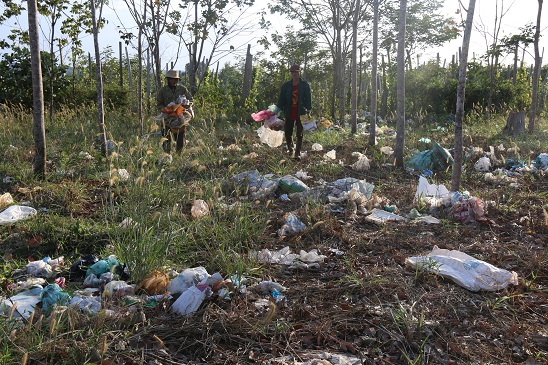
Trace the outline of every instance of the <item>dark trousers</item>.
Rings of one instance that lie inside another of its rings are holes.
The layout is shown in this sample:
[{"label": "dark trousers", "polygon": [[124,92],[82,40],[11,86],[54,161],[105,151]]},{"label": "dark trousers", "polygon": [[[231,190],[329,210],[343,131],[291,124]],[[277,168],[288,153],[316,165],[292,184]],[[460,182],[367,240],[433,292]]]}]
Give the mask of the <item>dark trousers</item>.
[{"label": "dark trousers", "polygon": [[294,129],[295,123],[297,128],[296,136],[297,138],[295,153],[295,156],[299,156],[301,151],[303,138],[303,126],[300,118],[296,120],[286,120],[284,126],[284,132],[288,149],[293,152],[293,146],[292,137]]},{"label": "dark trousers", "polygon": [[163,150],[167,153],[171,153],[171,143],[172,139],[176,141],[176,152],[180,152],[183,149],[184,145],[186,130],[186,126],[184,126],[176,133],[171,132],[169,128],[164,126],[162,129],[162,136],[167,139],[162,143]]}]

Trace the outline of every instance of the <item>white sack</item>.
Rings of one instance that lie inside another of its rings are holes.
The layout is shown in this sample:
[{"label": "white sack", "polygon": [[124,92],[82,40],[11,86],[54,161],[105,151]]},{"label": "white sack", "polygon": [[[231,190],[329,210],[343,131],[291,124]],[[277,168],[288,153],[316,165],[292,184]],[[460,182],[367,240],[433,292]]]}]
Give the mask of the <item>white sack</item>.
[{"label": "white sack", "polygon": [[[436,245],[431,252],[426,256],[412,257],[406,259],[406,263],[414,268],[418,265],[422,264],[425,270],[435,273],[452,280],[463,287],[471,291],[477,291],[481,290],[492,291],[496,291],[504,288],[509,284],[518,285],[518,277],[517,273],[498,268],[486,262],[474,258],[460,251],[455,250],[439,249]],[[437,264],[430,264],[433,260]]]}]

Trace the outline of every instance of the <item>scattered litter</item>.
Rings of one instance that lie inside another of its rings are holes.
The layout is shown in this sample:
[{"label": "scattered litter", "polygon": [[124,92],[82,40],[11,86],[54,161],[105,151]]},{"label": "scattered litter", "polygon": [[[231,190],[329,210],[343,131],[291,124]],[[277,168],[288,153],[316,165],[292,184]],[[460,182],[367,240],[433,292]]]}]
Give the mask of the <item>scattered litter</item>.
[{"label": "scattered litter", "polygon": [[81,312],[88,313],[98,313],[101,309],[101,297],[97,296],[84,295],[80,293],[76,293],[70,301],[69,305],[72,306],[78,307]]},{"label": "scattered litter", "polygon": [[284,131],[276,131],[269,128],[264,128],[266,127],[262,126],[257,130],[257,133],[260,138],[261,143],[267,144],[270,147],[275,148],[281,146],[283,142],[284,136]]},{"label": "scattered litter", "polygon": [[380,148],[381,153],[385,155],[390,156],[394,154],[394,151],[392,147],[388,146],[384,146]]},{"label": "scattered litter", "polygon": [[157,270],[153,270],[153,271],[146,275],[144,279],[136,286],[136,291],[137,293],[141,290],[145,292],[150,296],[166,293],[168,285],[170,281],[168,275],[165,273]]},{"label": "scattered litter", "polygon": [[7,206],[14,203],[14,202],[13,198],[9,192],[0,195],[0,208]]},{"label": "scattered litter", "polygon": [[318,143],[314,143],[311,148],[312,148],[312,151],[321,151],[323,150],[323,146],[322,145]]},{"label": "scattered litter", "polygon": [[117,226],[122,229],[127,229],[131,227],[136,227],[137,225],[137,224],[131,217],[127,217],[123,219],[123,221]]},{"label": "scattered litter", "polygon": [[451,195],[448,189],[443,185],[438,185],[430,184],[426,178],[422,176],[419,176],[419,181],[416,192],[415,197],[415,202],[423,201],[428,204],[429,204],[431,208],[438,207],[444,205],[449,205],[451,201]]},{"label": "scattered litter", "polygon": [[407,218],[398,215],[393,213],[391,213],[381,209],[374,208],[371,212],[371,214],[365,217],[365,220],[377,224],[382,225],[390,221],[407,221]]},{"label": "scattered litter", "polygon": [[272,194],[278,187],[278,179],[271,179],[266,176],[260,176],[258,170],[252,170],[233,176],[230,180],[234,183],[243,191],[247,191],[252,199],[261,199],[266,197]]},{"label": "scattered litter", "polygon": [[36,209],[27,206],[17,205],[12,205],[0,213],[0,225],[4,225],[16,223],[16,222],[28,219],[32,217],[37,214]]},{"label": "scattered litter", "polygon": [[426,150],[421,152],[414,156],[406,163],[406,167],[412,169],[416,171],[420,171],[428,169],[436,173],[444,170],[451,166],[453,162],[453,158],[448,150],[440,146],[438,143],[434,142],[433,148],[430,150]]},{"label": "scattered litter", "polygon": [[125,281],[117,280],[106,283],[102,294],[103,298],[109,298],[118,299],[123,297],[129,294],[135,294],[135,289],[134,285],[127,284]]},{"label": "scattered litter", "polygon": [[489,170],[491,166],[491,162],[489,158],[487,157],[481,157],[474,165],[475,170],[478,171],[485,172],[489,171]]},{"label": "scattered litter", "polygon": [[115,174],[115,176],[117,176],[120,182],[125,182],[129,180],[130,179],[130,175],[129,172],[125,169],[118,169]]},{"label": "scattered litter", "polygon": [[201,282],[201,281],[209,276],[208,272],[205,268],[200,266],[201,267],[188,268],[183,271],[176,277],[170,281],[167,287],[167,291],[173,294],[181,293],[185,291],[191,287]]},{"label": "scattered litter", "polygon": [[450,215],[454,218],[462,223],[471,223],[485,220],[484,216],[486,212],[487,208],[483,203],[481,199],[471,196],[472,197],[464,198],[460,199],[454,202],[450,210]]},{"label": "scattered litter", "polygon": [[[40,296],[43,290],[43,286],[37,285],[33,287],[7,299],[0,299],[0,313],[4,314],[9,313],[13,310],[14,315],[18,317],[22,317],[28,319],[35,309],[40,301]],[[15,305],[15,309],[11,308]]]},{"label": "scattered litter", "polygon": [[303,130],[307,131],[311,131],[317,129],[317,125],[316,121],[314,121],[307,123],[303,123]]},{"label": "scattered litter", "polygon": [[288,290],[280,284],[272,281],[262,281],[256,284],[254,288],[256,288],[261,294],[270,295],[274,299],[277,304],[286,300],[286,297],[280,293]]},{"label": "scattered litter", "polygon": [[40,298],[41,303],[42,301],[42,310],[45,314],[58,305],[66,306],[70,303],[71,297],[68,293],[63,290],[59,285],[55,284],[50,284],[45,287],[41,293]]},{"label": "scattered litter", "polygon": [[289,193],[304,192],[309,188],[301,180],[294,176],[290,175],[287,175],[283,177],[278,181],[278,187],[281,192],[291,194]]},{"label": "scattered litter", "polygon": [[210,276],[209,273],[199,284],[192,286],[183,292],[179,297],[172,305],[171,309],[177,313],[186,316],[196,312],[200,307],[205,299],[212,295],[212,289],[211,287],[223,281],[222,277],[218,272]]},{"label": "scattered litter", "polygon": [[79,153],[79,157],[84,160],[90,161],[93,160],[93,156],[87,152],[85,151],[80,151]]},{"label": "scattered litter", "polygon": [[301,250],[299,254],[292,253],[288,245],[287,246],[277,251],[271,251],[268,249],[264,249],[255,254],[258,261],[265,263],[278,264],[286,266],[290,269],[300,268],[305,269],[319,268],[319,264],[325,260],[326,256],[324,255],[320,255],[316,249],[314,249],[308,252]]},{"label": "scattered litter", "polygon": [[334,150],[332,150],[324,154],[324,159],[327,160],[335,160],[336,158],[336,151]]},{"label": "scattered litter", "polygon": [[455,250],[439,249],[436,245],[431,252],[426,256],[412,257],[406,259],[406,263],[413,268],[419,267],[447,278],[449,278],[459,285],[471,291],[477,291],[481,290],[492,291],[500,290],[504,288],[509,284],[518,285],[518,277],[517,273],[498,268],[486,262],[474,258],[460,251]]},{"label": "scattered litter", "polygon": [[83,256],[72,264],[69,270],[69,280],[72,280],[85,277],[88,269],[90,267],[94,264],[99,261],[98,257],[94,255],[89,254]]},{"label": "scattered litter", "polygon": [[353,170],[362,172],[370,169],[370,164],[369,160],[366,155],[363,154],[359,152],[353,152],[352,155],[354,157],[358,157],[358,160],[353,164],[351,166]]},{"label": "scattered litter", "polygon": [[194,219],[198,219],[203,217],[209,215],[210,213],[209,207],[205,201],[200,199],[196,200],[195,199],[191,208],[191,215]]},{"label": "scattered litter", "polygon": [[290,213],[287,217],[283,225],[278,231],[278,235],[280,239],[285,238],[283,237],[294,235],[302,232],[306,229],[306,225],[300,221],[294,213]]},{"label": "scattered litter", "polygon": [[123,265],[121,265],[114,255],[112,255],[107,258],[100,260],[96,262],[89,267],[86,272],[86,276],[93,274],[99,276],[105,273],[111,272],[115,272],[120,273],[123,269]]},{"label": "scattered litter", "polygon": [[300,170],[299,171],[295,173],[295,177],[300,180],[307,180],[312,179],[312,177],[306,174],[308,173],[304,172],[306,171]]}]

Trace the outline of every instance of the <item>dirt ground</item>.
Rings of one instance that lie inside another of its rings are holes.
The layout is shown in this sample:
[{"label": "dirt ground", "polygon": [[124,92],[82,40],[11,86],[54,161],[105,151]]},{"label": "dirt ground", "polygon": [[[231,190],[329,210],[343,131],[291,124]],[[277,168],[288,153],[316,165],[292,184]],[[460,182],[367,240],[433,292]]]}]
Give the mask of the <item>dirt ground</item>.
[{"label": "dirt ground", "polygon": [[[332,214],[298,236],[280,242],[273,238],[270,250],[276,250],[288,245],[293,251],[317,249],[328,257],[317,269],[294,269],[271,265],[272,279],[286,287],[286,301],[261,307],[255,304],[264,296],[251,292],[228,301],[213,297],[208,306],[190,318],[175,317],[160,307],[146,313],[152,324],[134,338],[135,346],[146,350],[145,358],[164,364],[188,363],[227,364],[255,363],[262,364],[548,364],[548,250],[548,219],[543,211],[548,183],[546,176],[531,176],[521,180],[519,190],[483,182],[475,175],[463,180],[463,186],[482,199],[488,207],[485,222],[464,224],[447,221],[437,224],[394,222],[381,226],[368,222],[364,216],[341,213]],[[472,292],[439,275],[418,271],[406,266],[405,258],[427,254],[435,247],[461,251],[497,267],[518,273],[520,283],[496,292]],[[416,177],[389,167],[372,170],[364,176],[356,176],[376,184],[375,193],[389,198],[405,213],[415,206]],[[286,211],[305,209],[297,204],[277,202],[273,209],[273,233],[282,223]],[[438,210],[437,214],[441,219],[446,212]]]},{"label": "dirt ground", "polygon": [[[345,212],[327,214],[320,206],[311,212],[299,202],[275,201],[272,206],[272,235],[268,249],[277,250],[288,245],[293,252],[316,249],[327,258],[317,267],[292,269],[282,265],[268,265],[265,271],[271,273],[270,279],[286,287],[285,300],[275,304],[274,299],[251,290],[228,301],[215,295],[194,315],[187,318],[171,313],[169,300],[118,319],[119,331],[108,332],[108,349],[103,356],[96,356],[95,363],[110,364],[473,364],[548,364],[548,218],[543,208],[547,202],[548,180],[546,175],[531,175],[520,179],[520,187],[516,189],[483,181],[477,173],[463,178],[462,186],[484,201],[487,206],[486,221],[464,224],[445,219],[439,224],[392,222],[380,225],[369,222],[364,215]],[[406,258],[428,254],[435,247],[460,251],[498,267],[519,274],[519,283],[495,292],[472,292],[436,274],[412,269],[406,265]],[[417,184],[417,177],[388,166],[373,166],[369,172],[357,173],[347,170],[340,177],[355,177],[375,184],[374,194],[390,199],[404,215],[417,205],[413,200]],[[301,234],[279,241],[276,234],[289,210],[315,218],[315,222]],[[434,212],[438,218],[447,218],[447,210]],[[336,152],[342,156],[352,153],[349,149]],[[300,163],[304,166],[316,157],[311,156]]]}]

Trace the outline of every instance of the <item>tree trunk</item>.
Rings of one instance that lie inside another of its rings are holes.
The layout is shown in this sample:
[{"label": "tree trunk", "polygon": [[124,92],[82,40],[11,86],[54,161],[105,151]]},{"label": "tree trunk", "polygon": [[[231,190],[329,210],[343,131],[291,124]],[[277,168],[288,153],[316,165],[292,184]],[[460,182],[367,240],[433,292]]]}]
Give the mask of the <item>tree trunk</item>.
[{"label": "tree trunk", "polygon": [[535,118],[537,113],[538,95],[538,87],[539,83],[541,62],[541,58],[539,50],[539,44],[540,30],[542,10],[543,0],[538,0],[538,5],[537,20],[536,29],[534,37],[534,42],[535,62],[533,74],[532,85],[532,101],[529,116],[529,120],[528,127],[529,133],[533,133],[535,125]]},{"label": "tree trunk", "polygon": [[469,3],[463,40],[462,50],[459,62],[459,75],[457,91],[457,97],[455,121],[454,152],[454,158],[450,191],[455,192],[459,189],[462,171],[463,147],[463,139],[462,128],[464,116],[464,108],[467,66],[469,46],[473,22],[473,19],[475,7],[475,0],[470,0]]},{"label": "tree trunk", "polygon": [[248,44],[245,64],[244,75],[243,88],[241,98],[241,105],[245,107],[245,102],[250,93],[252,84],[252,56],[250,50],[252,45]]},{"label": "tree trunk", "polygon": [[352,62],[351,81],[352,85],[351,102],[351,133],[354,134],[357,132],[357,109],[358,105],[357,84],[357,31],[358,21],[360,10],[360,0],[357,0],[352,27],[353,29],[352,52]]},{"label": "tree trunk", "polygon": [[46,174],[46,147],[44,117],[44,103],[42,77],[38,28],[39,30],[38,17],[38,13],[36,0],[28,0],[28,12],[29,34],[31,61],[32,82],[33,92],[33,133],[35,149],[34,166],[34,174],[39,178],[44,179]]},{"label": "tree trunk", "polygon": [[377,97],[378,93],[377,88],[378,88],[377,79],[377,73],[378,41],[378,27],[379,5],[379,0],[374,0],[373,7],[374,5],[373,26],[373,35],[372,54],[372,58],[371,85],[371,95],[369,131],[369,145],[374,147],[375,143],[376,128],[377,110]]},{"label": "tree trunk", "polygon": [[92,19],[92,25],[94,44],[95,55],[96,77],[97,98],[98,120],[101,143],[101,151],[103,156],[107,156],[108,152],[104,116],[103,88],[102,75],[102,68],[99,47],[98,34],[99,30],[98,25],[98,21],[101,17],[103,4],[102,0],[99,0],[99,15],[97,18],[95,3],[96,0],[90,0],[90,7]]},{"label": "tree trunk", "polygon": [[406,20],[407,0],[400,0],[399,19],[398,44],[397,55],[397,114],[396,139],[394,151],[396,168],[404,168],[403,157],[404,144],[405,122],[405,34]]},{"label": "tree trunk", "polygon": [[503,133],[504,132],[508,134],[513,135],[523,134],[525,131],[525,111],[515,112],[511,111],[508,117],[506,125],[503,129]]}]

